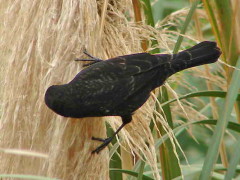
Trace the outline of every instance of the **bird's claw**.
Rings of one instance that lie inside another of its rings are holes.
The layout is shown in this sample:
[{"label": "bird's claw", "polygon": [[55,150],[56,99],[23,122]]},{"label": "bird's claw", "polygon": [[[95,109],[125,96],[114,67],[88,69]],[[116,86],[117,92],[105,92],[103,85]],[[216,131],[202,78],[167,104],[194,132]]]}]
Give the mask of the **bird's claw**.
[{"label": "bird's claw", "polygon": [[90,65],[103,61],[100,59],[84,59],[76,58],[75,61],[91,61],[91,62],[83,65],[83,67],[90,66]]},{"label": "bird's claw", "polygon": [[98,153],[102,150],[112,141],[112,137],[111,137],[104,139],[100,138],[92,137],[92,140],[96,140],[102,142],[104,142],[94,150],[93,149],[92,154],[97,153]]},{"label": "bird's claw", "polygon": [[102,138],[100,138],[92,137],[92,140],[101,141],[99,142],[104,142],[106,140]]}]

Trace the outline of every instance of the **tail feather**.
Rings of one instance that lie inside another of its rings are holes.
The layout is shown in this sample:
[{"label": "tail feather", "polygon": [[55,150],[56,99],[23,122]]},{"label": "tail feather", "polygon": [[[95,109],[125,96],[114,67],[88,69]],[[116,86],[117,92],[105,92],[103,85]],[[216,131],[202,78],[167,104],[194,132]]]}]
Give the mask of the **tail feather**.
[{"label": "tail feather", "polygon": [[171,65],[175,72],[176,72],[189,68],[202,65],[204,64],[208,64],[216,62],[221,54],[221,52],[216,43],[214,42],[208,41],[204,41],[196,45],[177,54],[174,54],[172,60],[170,61],[171,63]]}]

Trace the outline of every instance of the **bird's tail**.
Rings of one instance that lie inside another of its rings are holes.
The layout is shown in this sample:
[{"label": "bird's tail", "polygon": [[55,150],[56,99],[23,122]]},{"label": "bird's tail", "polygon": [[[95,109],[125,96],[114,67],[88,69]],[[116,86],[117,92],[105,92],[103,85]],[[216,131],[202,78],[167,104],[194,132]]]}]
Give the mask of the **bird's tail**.
[{"label": "bird's tail", "polygon": [[171,70],[174,71],[171,73],[173,73],[189,68],[205,64],[208,64],[216,62],[221,54],[221,52],[219,48],[217,46],[215,42],[208,41],[204,41],[190,48],[176,54],[175,54],[172,56],[170,62],[169,60]]}]

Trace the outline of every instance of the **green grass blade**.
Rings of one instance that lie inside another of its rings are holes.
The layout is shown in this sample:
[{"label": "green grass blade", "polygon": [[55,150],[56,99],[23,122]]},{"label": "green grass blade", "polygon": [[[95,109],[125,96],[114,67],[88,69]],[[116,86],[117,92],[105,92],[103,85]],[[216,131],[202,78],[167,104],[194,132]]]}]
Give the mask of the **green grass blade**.
[{"label": "green grass blade", "polygon": [[[110,150],[109,156],[110,156],[111,161],[109,163],[109,167],[112,168],[122,168],[122,163],[121,159],[118,154],[119,152],[120,154],[120,150],[118,141],[114,138],[112,141],[113,146]],[[110,179],[121,180],[122,180],[122,174],[118,173],[116,173],[110,172],[109,175],[110,175]],[[111,137],[112,136],[114,132],[113,130],[108,123],[106,123],[107,135],[109,137]]]},{"label": "green grass blade", "polygon": [[[153,15],[152,8],[150,0],[140,0],[144,3],[143,5],[144,13],[146,18],[147,24],[153,26],[151,27],[155,27],[155,24]],[[160,50],[157,48],[158,49],[154,49],[149,53],[156,54],[154,53],[159,53]],[[157,40],[152,40],[152,46],[156,45],[158,44]]]},{"label": "green grass blade", "polygon": [[[110,168],[110,172],[111,172],[115,173],[113,172],[124,173],[130,175],[134,177],[138,177],[138,173],[134,171],[121,169],[116,169]],[[150,177],[143,174],[142,176],[142,180],[154,180],[154,179]]]},{"label": "green grass blade", "polygon": [[[190,98],[195,97],[216,97],[225,98],[227,93],[228,92],[222,91],[198,91],[200,92],[195,92],[187,94],[182,96],[177,99],[178,98],[172,99],[170,100],[161,104],[162,107],[178,100]],[[240,101],[240,95],[239,93],[236,100],[239,101]]]},{"label": "green grass blade", "polygon": [[140,166],[139,173],[138,174],[138,178],[136,179],[141,180],[142,180],[144,171],[145,163],[142,159]]},{"label": "green grass blade", "polygon": [[[176,177],[181,176],[181,171],[177,156],[176,155],[174,152],[173,146],[171,141],[168,139],[162,144],[161,145],[160,149],[161,157],[160,161],[161,159],[162,176],[166,179],[172,179]],[[168,123],[171,128],[173,128],[172,116],[170,106],[168,105],[163,107],[163,111]],[[163,103],[164,102],[168,100],[168,95],[166,87],[162,87],[162,96],[158,97],[159,102]],[[161,124],[158,124],[158,128],[160,131],[163,136],[165,134],[165,130],[162,128]],[[156,109],[160,112],[160,111],[157,105]]]},{"label": "green grass blade", "polygon": [[153,27],[155,26],[155,22],[154,21],[152,9],[150,0],[140,0],[144,3],[143,7],[145,16],[147,20],[147,24],[153,26]]},{"label": "green grass blade", "polygon": [[[118,141],[116,141],[116,142],[110,150],[109,153],[109,158],[112,159],[112,157],[117,151],[120,145]],[[123,139],[118,140],[121,142],[122,140]]]},{"label": "green grass blade", "polygon": [[[186,31],[188,26],[189,26],[189,24],[196,9],[198,4],[199,4],[199,2],[201,1],[197,0],[193,2],[189,12],[187,16],[183,26],[182,25],[181,32],[179,33],[184,34],[185,34]],[[183,36],[179,35],[181,36],[178,36],[178,38],[174,48],[173,53],[176,54],[179,50],[180,47],[183,40]]]},{"label": "green grass blade", "polygon": [[221,25],[218,27],[221,31],[221,35],[224,43],[221,45],[223,45],[222,50],[225,55],[226,55],[227,59],[231,65],[235,65],[237,61],[238,57],[237,47],[237,43],[236,42],[237,36],[234,35],[234,26],[235,26],[233,18],[234,14],[232,7],[231,1],[223,0],[215,0],[215,2],[219,18],[218,19],[218,23]]},{"label": "green grass blade", "polygon": [[[224,107],[225,111],[222,111],[222,114],[220,114],[220,118],[217,124],[207,153],[206,159],[205,159],[202,172],[199,179],[204,180],[208,179],[211,177],[211,173],[218,157],[219,147],[223,137],[225,131],[227,126],[228,120],[233,109],[234,104],[238,94],[238,91],[240,87],[239,78],[240,80],[240,72],[239,70],[235,70],[232,77],[226,99]],[[240,58],[239,56],[237,64],[236,68],[240,68]]]},{"label": "green grass blade", "polygon": [[[193,123],[187,124],[189,123],[185,124],[174,129],[173,130],[173,131],[175,135],[175,137],[176,137],[182,133],[186,128],[186,127],[191,124]],[[159,148],[160,146],[161,145],[167,140],[169,139],[169,135],[167,134],[165,134],[165,135],[160,138],[161,139],[156,140],[155,144],[155,148]]]},{"label": "green grass blade", "polygon": [[[170,140],[167,140],[160,148],[161,155],[161,159],[162,175],[165,179],[173,179],[173,178],[181,176],[182,172],[176,155],[174,152],[173,147]],[[185,34],[186,31],[192,17],[196,9],[199,2],[199,0],[196,0],[192,5],[181,30],[181,34]],[[169,105],[167,105],[163,107],[163,108],[167,121],[170,127],[173,128],[173,124],[172,120],[171,109]],[[158,98],[160,103],[164,103],[164,102],[168,101],[168,93],[166,87],[162,87],[162,97]],[[179,49],[183,39],[183,38],[180,34],[174,48],[173,53],[177,53]],[[158,127],[162,135],[164,135],[164,131],[161,127]]]},{"label": "green grass blade", "polygon": [[[217,124],[217,120],[202,120],[200,121],[190,122],[177,127],[173,129],[173,133],[174,133],[176,137],[180,135],[188,126],[193,125],[202,124],[211,125],[215,125]],[[227,126],[228,129],[240,133],[240,124],[233,122],[229,122]],[[155,142],[155,148],[158,148],[162,143],[168,139],[169,139],[169,136],[166,134],[163,136]]]},{"label": "green grass blade", "polygon": [[33,180],[59,180],[55,178],[51,178],[40,176],[31,175],[15,174],[0,174],[0,179],[5,178],[14,178],[23,179],[28,180],[26,179]]},{"label": "green grass blade", "polygon": [[[236,132],[240,133],[240,124],[233,122],[228,122],[227,128],[230,130],[232,130]],[[205,124],[212,125],[216,125],[218,121],[216,120],[200,120],[202,121],[198,121],[191,123],[194,124]]]},{"label": "green grass blade", "polygon": [[[156,140],[155,145],[155,147],[156,149],[160,147],[160,145],[162,145],[165,141],[169,139],[169,138],[168,134],[163,135],[160,139]],[[175,137],[176,137],[182,133],[182,131],[183,133],[188,124],[184,124],[184,125],[178,127],[174,129],[173,130],[173,131],[175,135]],[[138,160],[133,169],[135,171],[140,171],[141,161],[143,160]]]},{"label": "green grass blade", "polygon": [[230,163],[228,167],[227,172],[224,179],[226,180],[233,179],[237,169],[237,166],[240,161],[240,155],[239,151],[240,143],[240,136],[238,136],[238,139],[236,144],[235,145],[233,152],[237,152],[238,153],[233,153],[232,157],[231,158]]},{"label": "green grass blade", "polygon": [[[191,125],[204,124],[211,125],[215,125],[217,124],[217,120],[202,120],[200,121],[190,122],[177,127],[173,129],[173,134],[174,132],[175,137],[178,137],[181,133],[185,131],[187,127]],[[230,130],[236,131],[236,132],[240,133],[240,124],[233,122],[229,122],[227,128]],[[158,148],[159,148],[162,143],[169,139],[169,138],[168,134],[163,135],[160,139],[156,140],[155,145],[156,150]],[[141,160],[138,160],[134,167],[134,171],[139,171],[141,164]]]},{"label": "green grass blade", "polygon": [[[222,46],[223,48],[221,36],[219,31],[218,26],[217,20],[215,16],[216,14],[213,7],[211,5],[209,1],[210,0],[203,0],[204,8],[205,9],[207,13],[210,18],[209,19],[211,23],[212,29],[218,42],[221,48]],[[224,57],[224,54],[223,55]]]}]

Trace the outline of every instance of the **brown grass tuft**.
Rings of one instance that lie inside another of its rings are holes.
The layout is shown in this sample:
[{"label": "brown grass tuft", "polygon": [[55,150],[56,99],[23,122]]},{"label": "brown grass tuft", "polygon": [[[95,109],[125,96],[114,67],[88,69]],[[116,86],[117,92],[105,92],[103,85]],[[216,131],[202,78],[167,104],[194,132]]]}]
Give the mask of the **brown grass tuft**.
[{"label": "brown grass tuft", "polygon": [[[81,57],[83,48],[87,48],[90,53],[101,58],[107,58],[135,52],[141,52],[141,40],[157,34],[160,39],[160,34],[149,27],[144,28],[127,20],[125,15],[127,11],[130,19],[134,19],[131,4],[125,0],[115,2],[111,1],[106,8],[103,1],[79,1],[75,0],[69,1],[52,1],[48,0],[32,1],[25,0],[19,1],[7,1],[0,0],[3,8],[3,23],[0,27],[2,37],[0,46],[2,55],[4,59],[4,76],[3,99],[0,138],[0,147],[5,149],[26,150],[47,154],[49,158],[30,157],[19,154],[10,154],[5,152],[0,152],[1,165],[0,172],[9,173],[18,173],[40,175],[65,179],[108,179],[108,156],[107,149],[97,155],[91,155],[91,151],[99,144],[90,140],[92,136],[106,137],[104,122],[103,118],[67,119],[56,115],[45,106],[43,98],[45,91],[50,85],[67,83],[81,70],[81,64],[72,60],[77,57]],[[148,127],[149,120],[145,120],[145,116],[136,113],[132,124],[128,125],[122,133],[133,151],[138,153],[140,149],[153,169],[157,172],[157,164],[153,138]],[[117,118],[109,119],[109,123],[115,128],[119,126],[120,122]],[[149,149],[146,145],[145,140],[149,143]],[[155,175],[157,179],[160,175]]]}]

